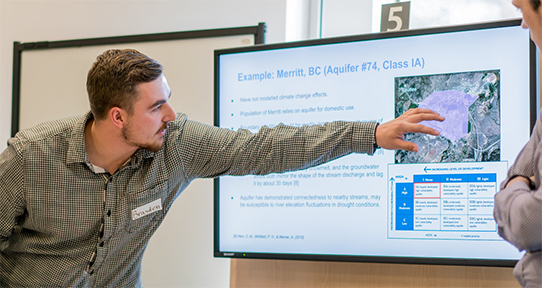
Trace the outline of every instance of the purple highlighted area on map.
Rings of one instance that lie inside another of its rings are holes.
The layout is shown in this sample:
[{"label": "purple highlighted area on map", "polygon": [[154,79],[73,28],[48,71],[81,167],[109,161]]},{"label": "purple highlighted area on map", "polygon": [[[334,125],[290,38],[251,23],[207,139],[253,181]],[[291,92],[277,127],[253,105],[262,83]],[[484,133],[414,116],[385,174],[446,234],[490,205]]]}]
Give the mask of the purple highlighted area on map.
[{"label": "purple highlighted area on map", "polygon": [[420,133],[408,133],[404,135],[404,140],[414,143],[418,146],[418,152],[395,150],[395,163],[427,163],[500,161],[501,136],[500,131],[500,70],[485,70],[451,73],[395,77],[395,117],[398,117],[410,109],[415,108],[426,108],[437,112],[446,118],[443,122],[433,121],[424,121],[420,123],[435,129],[440,132],[439,137]]},{"label": "purple highlighted area on map", "polygon": [[470,106],[475,102],[478,97],[462,92],[454,90],[447,90],[445,91],[436,91],[431,94],[420,103],[419,108],[426,108],[435,111],[445,118],[445,121],[441,122],[435,121],[423,121],[422,124],[435,129],[440,132],[440,135],[454,142],[468,134],[469,113],[468,112]]}]

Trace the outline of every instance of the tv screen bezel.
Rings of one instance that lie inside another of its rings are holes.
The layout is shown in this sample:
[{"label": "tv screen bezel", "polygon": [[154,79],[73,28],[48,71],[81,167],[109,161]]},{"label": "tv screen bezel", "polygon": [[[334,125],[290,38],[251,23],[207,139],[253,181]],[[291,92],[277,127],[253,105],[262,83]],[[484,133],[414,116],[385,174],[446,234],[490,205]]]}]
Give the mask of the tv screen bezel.
[{"label": "tv screen bezel", "polygon": [[[318,254],[272,253],[258,253],[238,251],[220,251],[219,218],[219,187],[220,179],[215,177],[214,182],[214,257],[239,258],[322,261],[360,262],[377,263],[416,264],[445,265],[488,266],[499,267],[513,267],[518,260],[494,259],[448,258],[407,257],[350,255]],[[220,126],[219,87],[220,56],[229,54],[314,46],[342,43],[367,41],[416,36],[438,34],[519,26],[521,26],[522,19],[507,20],[461,25],[439,27],[357,35],[291,42],[257,45],[244,47],[215,50],[214,57],[214,126]],[[529,71],[530,131],[532,132],[538,114],[539,68],[538,50],[534,42],[530,39],[529,50]]]}]

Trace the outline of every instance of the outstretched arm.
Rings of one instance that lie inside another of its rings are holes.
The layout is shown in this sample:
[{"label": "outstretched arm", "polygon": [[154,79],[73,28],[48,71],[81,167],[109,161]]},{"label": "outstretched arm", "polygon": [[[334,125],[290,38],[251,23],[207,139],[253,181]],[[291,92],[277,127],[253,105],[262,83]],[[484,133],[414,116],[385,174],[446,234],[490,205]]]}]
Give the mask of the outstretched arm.
[{"label": "outstretched arm", "polygon": [[429,134],[437,136],[440,133],[436,130],[418,123],[420,122],[430,120],[443,121],[444,117],[433,111],[428,109],[418,108],[410,109],[400,116],[395,119],[378,126],[376,130],[376,144],[380,147],[386,149],[399,149],[417,152],[418,148],[416,144],[404,140],[404,134],[409,133],[420,133]]}]

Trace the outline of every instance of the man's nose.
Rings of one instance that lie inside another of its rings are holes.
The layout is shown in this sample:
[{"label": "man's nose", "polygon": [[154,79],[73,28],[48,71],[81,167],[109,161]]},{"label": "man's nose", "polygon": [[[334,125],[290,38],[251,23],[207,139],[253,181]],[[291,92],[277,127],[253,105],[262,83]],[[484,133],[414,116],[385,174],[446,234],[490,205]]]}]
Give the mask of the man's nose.
[{"label": "man's nose", "polygon": [[175,120],[176,118],[176,114],[175,112],[169,103],[166,102],[164,105],[166,106],[166,113],[164,117],[164,122],[170,122]]}]

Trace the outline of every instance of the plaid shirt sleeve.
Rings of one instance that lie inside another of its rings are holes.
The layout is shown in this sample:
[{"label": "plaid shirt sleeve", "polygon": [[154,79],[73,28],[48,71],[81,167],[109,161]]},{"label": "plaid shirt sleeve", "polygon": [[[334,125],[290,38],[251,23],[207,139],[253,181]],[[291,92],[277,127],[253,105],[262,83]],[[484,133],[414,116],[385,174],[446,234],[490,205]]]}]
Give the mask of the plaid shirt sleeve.
[{"label": "plaid shirt sleeve", "polygon": [[22,192],[23,182],[22,159],[18,153],[16,153],[14,145],[10,145],[0,156],[0,211],[0,248],[11,234],[16,223],[16,219],[24,213],[24,197]]},{"label": "plaid shirt sleeve", "polygon": [[215,177],[223,175],[238,175],[279,173],[304,169],[324,163],[352,153],[366,153],[372,155],[375,149],[375,138],[376,122],[348,122],[340,121],[313,126],[293,127],[280,124],[272,128],[263,126],[258,133],[252,133],[243,129],[233,131],[186,120],[182,122],[181,134],[178,138],[178,145],[189,152],[183,162],[186,163],[188,178],[207,177]]}]

